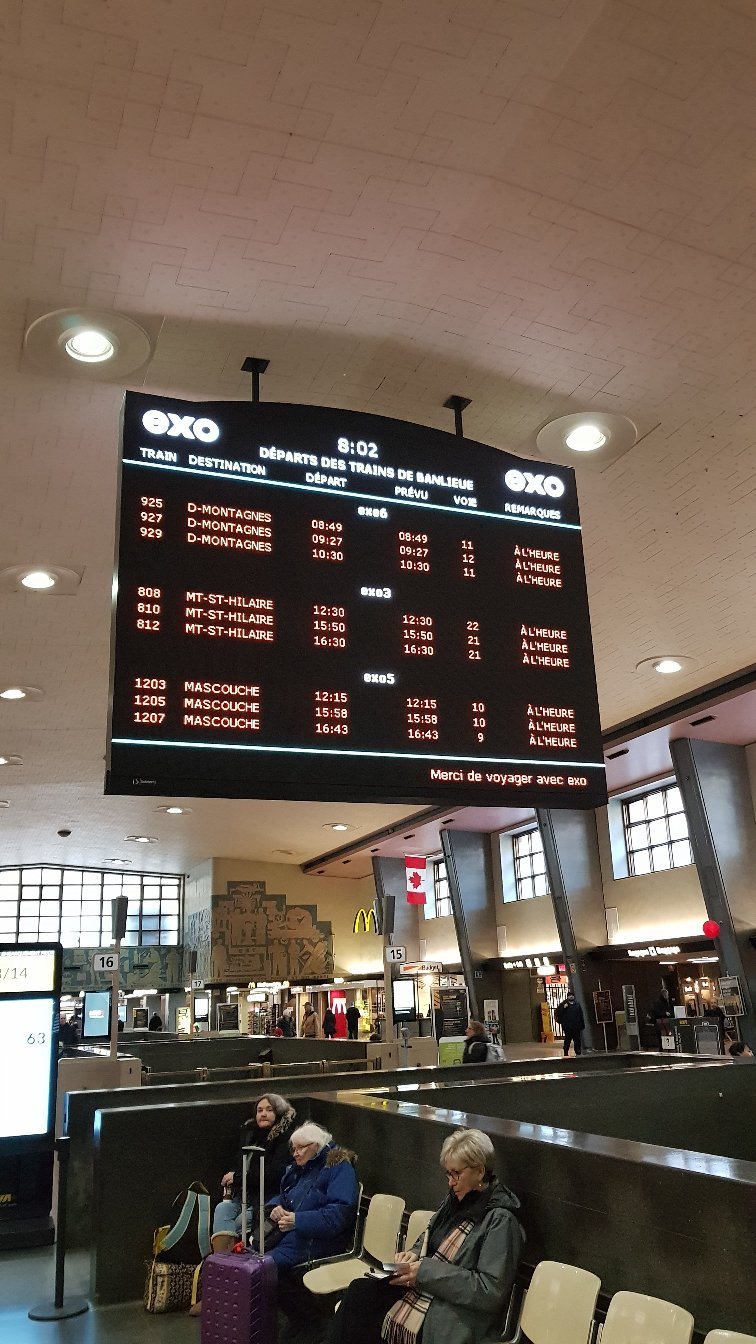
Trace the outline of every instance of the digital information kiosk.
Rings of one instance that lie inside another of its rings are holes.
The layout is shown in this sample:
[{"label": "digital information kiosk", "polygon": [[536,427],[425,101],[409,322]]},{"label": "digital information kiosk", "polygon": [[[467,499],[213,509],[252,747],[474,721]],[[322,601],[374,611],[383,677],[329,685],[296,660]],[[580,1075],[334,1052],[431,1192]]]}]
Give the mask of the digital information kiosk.
[{"label": "digital information kiosk", "polygon": [[127,392],[124,405],[107,793],[401,802],[595,807],[607,801],[575,473],[420,425],[350,411],[280,404],[193,403]]},{"label": "digital information kiosk", "polygon": [[0,1248],[5,1249],[51,1244],[54,1237],[51,1210],[62,949],[58,944],[0,945],[0,1162]]}]

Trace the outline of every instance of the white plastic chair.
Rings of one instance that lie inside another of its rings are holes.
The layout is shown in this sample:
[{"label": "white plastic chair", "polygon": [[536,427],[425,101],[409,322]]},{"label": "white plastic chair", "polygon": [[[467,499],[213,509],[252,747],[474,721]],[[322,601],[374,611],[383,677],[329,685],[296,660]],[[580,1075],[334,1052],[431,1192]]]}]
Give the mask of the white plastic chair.
[{"label": "white plastic chair", "polygon": [[707,1333],[703,1344],[756,1344],[756,1336],[730,1331],[723,1329],[715,1329]]},{"label": "white plastic chair", "polygon": [[612,1298],[601,1335],[601,1344],[690,1344],[694,1323],[693,1317],[687,1310],[667,1301],[642,1294],[623,1290],[616,1293]]},{"label": "white plastic chair", "polygon": [[427,1210],[415,1210],[410,1213],[407,1230],[403,1246],[404,1251],[411,1250],[417,1240],[427,1232],[429,1223],[435,1211]]},{"label": "white plastic chair", "polygon": [[597,1276],[581,1268],[553,1261],[541,1261],[536,1267],[525,1297],[514,1341],[519,1341],[524,1334],[532,1344],[588,1344],[601,1281]]},{"label": "white plastic chair", "polygon": [[396,1251],[405,1203],[400,1197],[382,1194],[377,1194],[371,1197],[364,1226],[361,1250],[358,1256],[349,1255],[332,1258],[305,1273],[303,1281],[308,1290],[318,1295],[324,1295],[345,1290],[353,1280],[363,1276],[372,1262],[393,1261]]}]

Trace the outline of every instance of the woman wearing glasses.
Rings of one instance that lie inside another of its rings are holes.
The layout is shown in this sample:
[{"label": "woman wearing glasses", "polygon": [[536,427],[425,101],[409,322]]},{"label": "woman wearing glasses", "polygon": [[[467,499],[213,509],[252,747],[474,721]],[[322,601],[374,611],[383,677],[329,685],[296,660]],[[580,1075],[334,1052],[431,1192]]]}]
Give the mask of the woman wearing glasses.
[{"label": "woman wearing glasses", "polygon": [[331,1344],[446,1344],[488,1344],[501,1338],[502,1318],[513,1285],[524,1237],[517,1215],[519,1199],[497,1179],[493,1169],[494,1149],[488,1136],[477,1130],[457,1130],[443,1142],[440,1161],[449,1185],[449,1194],[429,1224],[425,1248],[422,1237],[411,1250],[397,1253],[395,1273],[389,1279],[363,1278],[351,1284],[333,1321]]}]

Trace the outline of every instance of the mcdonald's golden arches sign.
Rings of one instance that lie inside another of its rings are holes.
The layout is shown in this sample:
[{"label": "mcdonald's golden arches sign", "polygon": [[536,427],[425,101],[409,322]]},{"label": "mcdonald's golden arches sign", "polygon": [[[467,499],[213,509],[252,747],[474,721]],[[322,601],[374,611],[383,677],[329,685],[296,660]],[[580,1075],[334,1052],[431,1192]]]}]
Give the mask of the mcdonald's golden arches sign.
[{"label": "mcdonald's golden arches sign", "polygon": [[364,908],[360,908],[356,913],[353,924],[353,933],[366,932],[378,933],[376,922],[374,909],[365,910]]}]

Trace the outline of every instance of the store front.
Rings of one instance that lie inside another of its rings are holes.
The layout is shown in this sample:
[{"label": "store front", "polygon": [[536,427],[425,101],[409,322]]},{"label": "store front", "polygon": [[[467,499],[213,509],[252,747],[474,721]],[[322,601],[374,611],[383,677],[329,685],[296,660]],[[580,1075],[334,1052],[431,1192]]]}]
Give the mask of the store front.
[{"label": "store front", "polygon": [[[624,1004],[624,987],[634,987],[640,1035],[640,1047],[647,1049],[659,1049],[662,1043],[660,1033],[648,1016],[665,996],[669,1003],[672,1022],[674,1018],[698,1021],[715,1016],[724,1018],[723,1027],[730,1039],[738,1038],[737,1019],[723,1017],[719,984],[720,966],[714,943],[708,939],[686,937],[646,943],[617,944],[595,949],[590,955],[591,962],[598,963],[602,987],[610,992],[613,1011],[623,1010]],[[675,1033],[670,1029],[666,1048],[676,1048],[668,1043]]]},{"label": "store front", "polygon": [[555,1017],[555,1010],[567,994],[569,982],[561,951],[522,957],[505,958],[501,963],[503,1016],[502,1041],[509,1044],[550,1043],[563,1038],[562,1029]]}]

